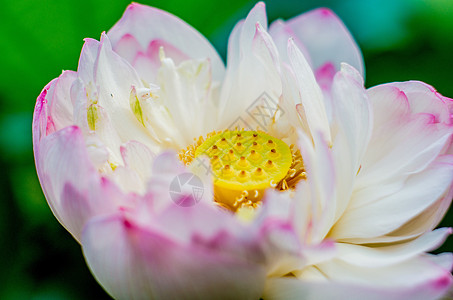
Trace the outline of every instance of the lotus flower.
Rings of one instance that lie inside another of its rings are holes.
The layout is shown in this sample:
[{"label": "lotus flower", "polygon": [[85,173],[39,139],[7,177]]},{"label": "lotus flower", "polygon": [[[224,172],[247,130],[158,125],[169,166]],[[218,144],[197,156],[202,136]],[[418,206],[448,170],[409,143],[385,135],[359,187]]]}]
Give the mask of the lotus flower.
[{"label": "lotus flower", "polygon": [[429,85],[414,81],[385,84],[364,90],[362,54],[341,21],[328,9],[318,9],[286,21],[275,21],[268,30],[264,3],[258,3],[247,16],[234,27],[229,39],[226,70],[217,52],[201,34],[176,17],[154,8],[133,3],[114,27],[98,41],[86,38],[76,72],[66,71],[47,85],[37,99],[33,123],[33,138],[36,167],[45,196],[55,216],[81,245],[89,268],[96,279],[112,297],[119,299],[362,299],[439,299],[451,288],[453,256],[449,253],[434,255],[426,253],[442,244],[452,230],[447,228],[434,229],[448,209],[453,193],[452,100],[439,94]]}]

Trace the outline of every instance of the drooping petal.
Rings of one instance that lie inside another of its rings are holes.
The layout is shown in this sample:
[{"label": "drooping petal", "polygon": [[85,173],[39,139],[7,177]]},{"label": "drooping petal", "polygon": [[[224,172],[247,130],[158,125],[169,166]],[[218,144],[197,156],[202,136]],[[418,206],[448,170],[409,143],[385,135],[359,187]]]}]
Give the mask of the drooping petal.
[{"label": "drooping petal", "polygon": [[177,17],[159,9],[135,3],[131,3],[128,7],[122,17],[108,33],[109,39],[111,39],[114,49],[125,35],[130,35],[134,37],[145,51],[153,41],[162,41],[178,49],[192,59],[204,59],[209,58],[212,66],[213,78],[216,80],[222,80],[224,72],[224,65],[220,57],[209,41],[193,28],[189,25]]}]

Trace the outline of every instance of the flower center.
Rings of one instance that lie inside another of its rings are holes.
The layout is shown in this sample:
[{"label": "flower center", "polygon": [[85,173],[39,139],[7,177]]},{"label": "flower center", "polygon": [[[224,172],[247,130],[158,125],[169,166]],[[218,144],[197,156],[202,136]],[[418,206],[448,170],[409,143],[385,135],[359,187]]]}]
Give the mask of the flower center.
[{"label": "flower center", "polygon": [[243,207],[256,207],[260,202],[264,194],[265,189],[272,187],[282,191],[294,187],[298,181],[305,178],[302,159],[299,152],[282,141],[263,132],[239,130],[226,130],[219,133],[211,133],[206,140],[201,137],[196,142],[178,155],[184,163],[189,164],[198,157],[205,155],[210,159],[210,167],[213,177],[215,201],[220,205],[233,211]]}]

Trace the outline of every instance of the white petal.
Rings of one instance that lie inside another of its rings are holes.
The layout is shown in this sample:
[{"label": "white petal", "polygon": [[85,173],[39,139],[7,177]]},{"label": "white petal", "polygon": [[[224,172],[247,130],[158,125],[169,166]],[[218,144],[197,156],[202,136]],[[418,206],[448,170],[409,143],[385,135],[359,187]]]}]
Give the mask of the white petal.
[{"label": "white petal", "polygon": [[288,45],[288,54],[291,64],[292,69],[296,77],[304,113],[304,118],[306,118],[312,137],[316,132],[320,131],[328,144],[331,144],[331,140],[330,129],[324,104],[323,95],[321,90],[315,79],[314,74],[303,55],[292,40],[289,40]]},{"label": "white petal", "polygon": [[387,246],[376,247],[364,246],[342,243],[337,243],[338,255],[338,259],[342,260],[352,265],[366,267],[378,267],[385,266],[404,261],[426,252],[436,249],[441,245],[452,232],[451,228],[442,228],[425,234],[415,240],[405,243]]},{"label": "white petal", "polygon": [[398,191],[388,196],[375,200],[369,204],[364,198],[364,204],[355,199],[350,200],[354,207],[348,208],[332,230],[330,235],[338,239],[356,237],[371,238],[389,233],[397,229],[428,208],[448,191],[453,180],[453,164],[450,157],[450,162],[445,162],[441,159],[422,172],[409,177],[404,186]]}]

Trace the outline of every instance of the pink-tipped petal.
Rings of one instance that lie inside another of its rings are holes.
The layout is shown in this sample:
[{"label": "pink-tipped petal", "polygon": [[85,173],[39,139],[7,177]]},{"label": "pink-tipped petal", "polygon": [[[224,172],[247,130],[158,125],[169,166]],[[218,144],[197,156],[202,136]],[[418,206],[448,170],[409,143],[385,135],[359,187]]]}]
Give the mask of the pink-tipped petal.
[{"label": "pink-tipped petal", "polygon": [[[214,241],[207,243],[193,235],[193,239],[188,243],[180,243],[170,237],[155,231],[151,228],[143,227],[120,215],[116,215],[111,217],[94,220],[87,225],[83,235],[82,245],[87,262],[95,277],[112,296],[118,299],[156,299],[160,298],[173,299],[231,299],[235,298],[254,299],[260,297],[264,282],[264,270],[259,264],[237,253],[231,254],[217,250]],[[253,254],[246,247],[242,247],[244,254]],[[191,216],[186,224],[190,227]],[[237,245],[235,249],[240,250],[241,245]]]},{"label": "pink-tipped petal", "polygon": [[224,65],[220,57],[209,41],[193,28],[189,25],[177,17],[159,9],[136,3],[132,3],[128,7],[122,17],[108,33],[114,47],[127,33],[136,39],[143,49],[147,49],[148,45],[156,40],[164,41],[172,45],[181,52],[194,59],[202,59],[209,58],[212,64],[213,76],[216,80],[222,80],[224,72]]},{"label": "pink-tipped petal", "polygon": [[285,300],[301,299],[308,300],[328,300],[332,299],[345,300],[380,300],[384,299],[389,300],[431,300],[440,299],[448,290],[452,283],[451,277],[448,274],[444,273],[436,278],[426,281],[421,284],[411,287],[389,288],[370,287],[357,284],[337,282],[324,280],[308,281],[310,280],[301,280],[289,277],[277,278],[272,278],[267,280],[264,293],[262,297],[266,299]]},{"label": "pink-tipped petal", "polygon": [[59,78],[56,78],[46,85],[38,97],[35,106],[34,110],[32,126],[33,142],[33,147],[35,159],[36,167],[38,168],[39,161],[38,160],[40,149],[40,142],[45,136],[52,131],[48,130],[50,124],[52,126],[51,119],[49,119],[48,98],[50,97],[49,90],[53,89],[57,82]]},{"label": "pink-tipped petal", "polygon": [[306,59],[310,66],[312,66],[310,55],[308,51],[303,44],[294,33],[292,29],[282,20],[276,20],[270,25],[269,32],[272,38],[275,43],[279,53],[283,62],[289,63],[289,59],[287,53],[287,44],[289,39],[292,38],[297,46],[300,50]]},{"label": "pink-tipped petal", "polygon": [[[113,186],[104,184],[97,171],[93,167],[86,151],[85,144],[80,128],[74,127],[67,127],[48,136],[42,139],[39,146],[40,151],[37,158],[37,169],[39,178],[46,198],[53,212],[62,225],[79,241],[81,231],[85,222],[88,218],[100,213],[112,211],[116,205],[115,198],[122,199],[121,193],[109,193]],[[118,195],[115,197],[107,196],[107,195]]]},{"label": "pink-tipped petal", "polygon": [[267,31],[267,18],[265,6],[264,2],[258,2],[252,9],[247,16],[243,25],[240,37],[241,49],[243,51],[250,51],[252,45],[252,41],[256,31],[256,24],[259,23]]},{"label": "pink-tipped petal", "polygon": [[131,63],[133,63],[136,56],[145,51],[137,40],[133,35],[128,33],[121,37],[114,46],[113,50],[126,60]]},{"label": "pink-tipped petal", "polygon": [[423,170],[439,155],[443,152],[450,141],[453,130],[453,126],[443,123],[437,123],[435,115],[427,113],[412,113],[409,97],[413,98],[414,94],[410,93],[406,94],[404,91],[390,85],[381,85],[367,90],[374,115],[373,130],[369,146],[362,162],[362,168],[358,178],[357,188],[373,187],[374,185],[393,184],[405,179],[409,175]]},{"label": "pink-tipped petal", "polygon": [[85,42],[82,48],[81,54],[79,60],[77,70],[78,78],[80,78],[84,84],[88,85],[90,82],[94,83],[94,66],[97,59],[100,48],[100,42],[96,40],[89,38],[84,39]]},{"label": "pink-tipped petal", "polygon": [[73,83],[77,77],[77,73],[73,71],[64,71],[59,77],[53,89],[49,90],[49,96],[47,97],[49,100],[48,104],[49,108],[49,114],[52,119],[54,125],[56,130],[58,130],[71,125],[74,123],[73,116],[73,106],[70,95],[70,90]]},{"label": "pink-tipped petal", "polygon": [[166,57],[170,57],[174,61],[176,65],[178,65],[185,60],[190,59],[188,56],[179,49],[175,47],[171,44],[164,40],[156,39],[151,41],[147,49],[147,55],[157,66],[160,61],[159,55],[160,49],[163,48]]},{"label": "pink-tipped petal", "polygon": [[[103,34],[100,42],[89,40],[86,41],[80,58],[78,71],[79,77],[83,81],[83,86],[77,86],[77,101],[82,103],[81,108],[81,120],[86,119],[84,111],[91,104],[97,105],[103,112],[108,120],[109,126],[114,130],[110,132],[118,136],[119,142],[125,142],[132,139],[141,141],[152,150],[156,150],[156,146],[149,133],[133,113],[130,106],[130,102],[131,86],[143,87],[143,83],[137,73],[125,60],[112,50],[110,42],[107,36]],[[120,146],[117,142],[111,149],[118,151]],[[107,144],[112,144],[108,138],[102,141]],[[84,100],[89,102],[83,106]]]},{"label": "pink-tipped petal", "polygon": [[339,260],[335,260],[316,265],[320,271],[330,280],[341,283],[378,289],[385,291],[393,291],[396,295],[404,295],[407,297],[401,299],[436,299],[447,291],[453,282],[452,274],[448,271],[424,257],[416,257],[409,260],[383,267],[363,266],[358,267]]},{"label": "pink-tipped petal", "polygon": [[[242,119],[247,123],[246,127],[250,127],[267,129],[271,122],[258,120],[253,114],[256,107],[260,105],[275,106],[281,93],[281,81],[279,75],[280,64],[277,50],[270,36],[266,31],[267,25],[264,3],[259,2],[250,12],[245,20],[239,22],[233,30],[229,40],[228,66],[224,82],[222,86],[218,111],[221,112],[218,127],[223,128],[237,125],[238,119]],[[264,105],[262,101],[268,101]]]},{"label": "pink-tipped petal", "polygon": [[[335,225],[331,232],[331,236],[337,239],[358,238],[372,238],[387,234],[399,228],[426,210],[445,194],[450,188],[453,178],[453,157],[440,157],[426,169],[424,171],[411,176],[406,180],[403,187],[389,195],[380,198],[376,198],[371,194],[367,197],[357,198],[353,198],[348,209]],[[412,228],[417,228],[424,223],[413,222]]]},{"label": "pink-tipped petal", "polygon": [[451,125],[453,121],[453,116],[449,110],[449,106],[453,100],[439,94],[433,87],[425,83],[417,81],[408,81],[406,82],[396,82],[387,84],[384,86],[390,86],[395,87],[404,92],[408,99],[411,113],[427,113],[435,116],[435,121]]},{"label": "pink-tipped petal", "polygon": [[292,30],[297,38],[302,42],[309,52],[314,70],[329,62],[333,63],[337,70],[340,70],[340,63],[346,62],[358,70],[363,77],[364,73],[363,60],[360,50],[349,32],[346,28],[341,20],[331,11],[325,8],[320,8],[290,19],[286,23]]}]

